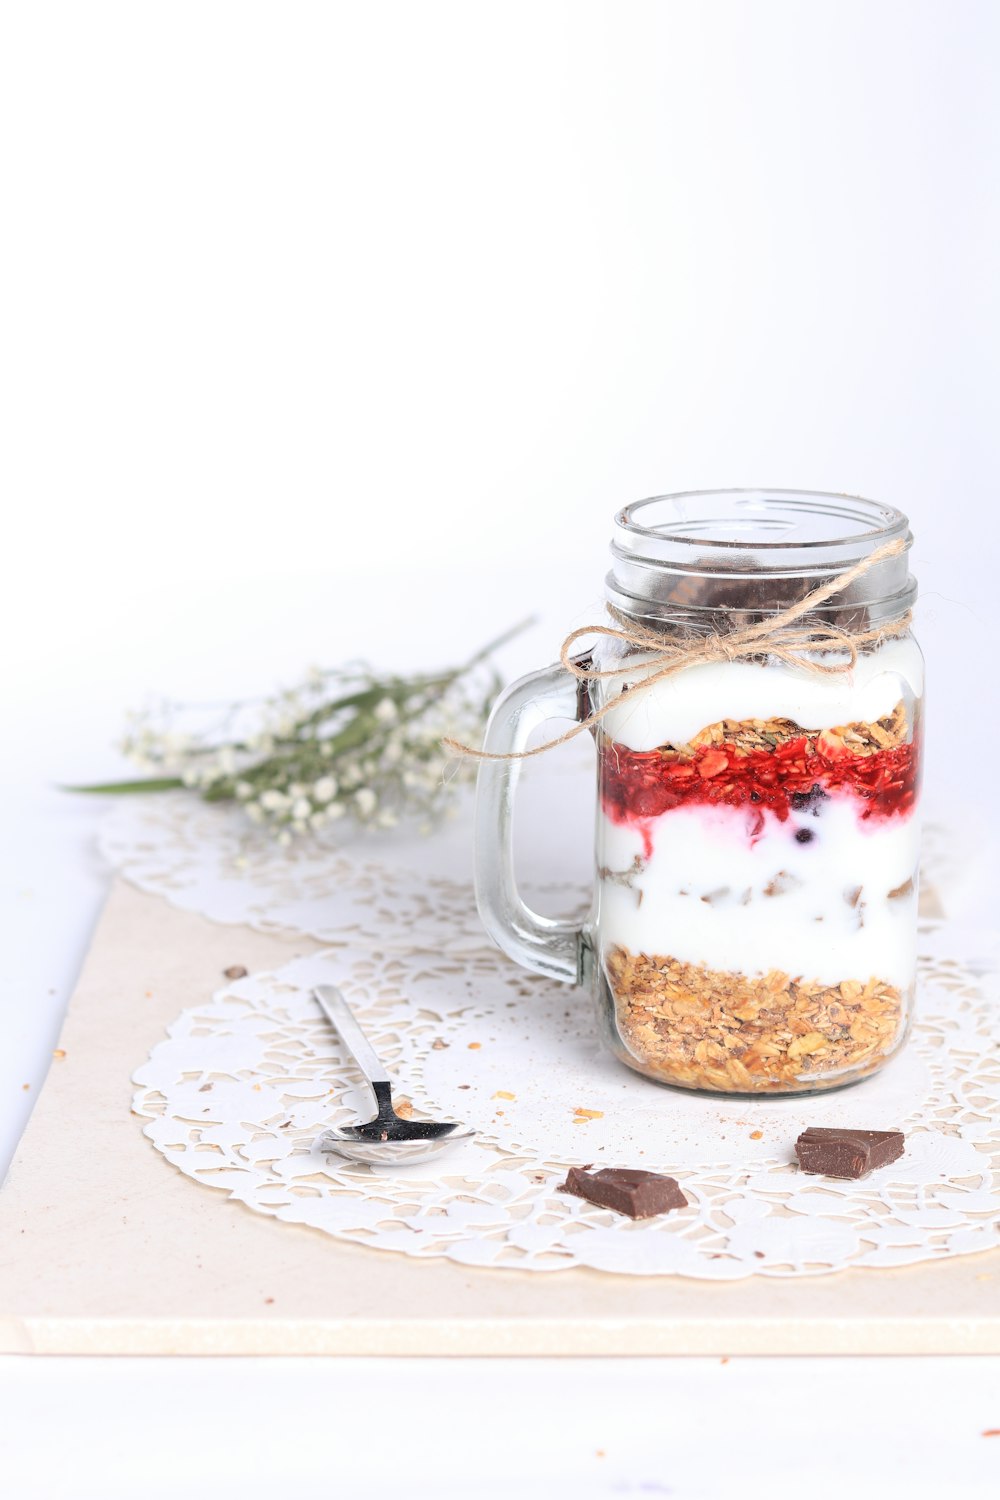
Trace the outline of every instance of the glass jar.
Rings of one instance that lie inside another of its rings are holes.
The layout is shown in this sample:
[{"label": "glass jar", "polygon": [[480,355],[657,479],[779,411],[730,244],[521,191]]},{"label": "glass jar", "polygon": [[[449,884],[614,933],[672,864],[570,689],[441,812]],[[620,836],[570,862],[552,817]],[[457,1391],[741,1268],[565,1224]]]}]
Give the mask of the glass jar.
[{"label": "glass jar", "polygon": [[[662,1084],[735,1095],[819,1092],[854,1082],[884,1066],[905,1040],[914,995],[923,663],[907,624],[916,589],[906,561],[912,540],[904,514],[865,499],[815,493],[728,491],[655,497],[624,508],[617,516],[607,594],[615,622],[572,676],[561,664],[524,678],[502,695],[490,720],[477,797],[477,897],[484,924],[504,951],[530,969],[593,989],[606,1042],[624,1063]],[[583,929],[528,910],[515,889],[511,847],[513,800],[520,759],[538,725],[559,718],[588,722],[598,747],[595,901]],[[838,586],[782,630],[783,614],[826,585]],[[663,676],[659,647],[703,657]],[[753,626],[766,635],[757,645],[718,650]]]}]

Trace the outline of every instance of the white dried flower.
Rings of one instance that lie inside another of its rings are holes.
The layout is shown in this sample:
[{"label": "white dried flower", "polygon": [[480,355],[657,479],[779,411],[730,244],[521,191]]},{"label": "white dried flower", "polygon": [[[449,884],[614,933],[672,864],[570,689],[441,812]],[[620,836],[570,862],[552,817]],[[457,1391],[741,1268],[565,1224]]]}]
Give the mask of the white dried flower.
[{"label": "white dried flower", "polygon": [[359,663],[328,671],[311,666],[301,683],[256,703],[249,701],[211,710],[193,734],[173,717],[178,711],[165,704],[130,716],[122,749],[155,780],[179,783],[217,801],[234,800],[246,811],[248,821],[268,827],[284,847],[294,834],[319,830],[346,817],[374,828],[391,828],[410,813],[429,826],[449,799],[454,772],[469,768],[449,766],[441,755],[441,736],[478,740],[483,730],[488,696],[500,684],[477,670],[488,653],[480,653],[465,667],[433,676],[380,677]]}]

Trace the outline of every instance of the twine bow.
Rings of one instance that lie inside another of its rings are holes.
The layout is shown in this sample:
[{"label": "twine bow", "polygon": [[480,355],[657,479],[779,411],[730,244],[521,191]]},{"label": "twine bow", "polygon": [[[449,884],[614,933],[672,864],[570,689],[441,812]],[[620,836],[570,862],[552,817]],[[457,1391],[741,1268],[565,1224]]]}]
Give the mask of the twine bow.
[{"label": "twine bow", "polygon": [[[907,631],[912,618],[909,611],[895,621],[864,631],[850,631],[834,625],[800,625],[795,623],[829,599],[842,593],[874,566],[903,552],[906,543],[898,538],[880,548],[842,574],[766,620],[725,634],[715,633],[702,638],[675,639],[637,622],[609,605],[615,626],[593,625],[577,628],[563,640],[559,660],[567,672],[582,683],[617,677],[630,669],[620,664],[608,669],[595,669],[587,658],[573,658],[570,653],[578,640],[596,635],[618,640],[636,650],[650,653],[643,665],[650,673],[629,688],[632,693],[641,692],[689,667],[716,662],[731,662],[765,653],[799,669],[818,675],[838,675],[854,669],[860,646]],[[556,738],[521,752],[488,752],[447,738],[442,742],[454,754],[484,760],[520,760],[544,753],[592,728],[621,701],[617,695]],[[813,660],[814,652],[842,652],[842,659],[834,663]]]}]

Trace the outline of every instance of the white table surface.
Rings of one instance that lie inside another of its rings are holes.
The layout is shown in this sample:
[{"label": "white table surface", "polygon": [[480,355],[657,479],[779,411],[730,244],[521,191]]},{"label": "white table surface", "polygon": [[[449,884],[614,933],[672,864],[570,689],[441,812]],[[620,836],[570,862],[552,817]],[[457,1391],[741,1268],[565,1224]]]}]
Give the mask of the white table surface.
[{"label": "white table surface", "polygon": [[[994,1496],[1000,1492],[1000,1438],[981,1435],[1000,1426],[1000,1359],[696,1359],[512,1361],[84,1359],[0,1357],[0,1483],[13,1500],[160,1497],[183,1491],[226,1497],[270,1496],[280,1482],[297,1496],[404,1496],[664,1494],[679,1497],[810,1495]],[[28,730],[19,746],[6,746],[4,774],[18,794],[10,799],[0,859],[0,910],[4,940],[0,962],[0,1159],[6,1163],[41,1087],[63,1013],[99,912],[108,878],[93,848],[101,805],[56,791],[53,781],[117,770],[105,747],[140,682],[201,695],[208,681],[223,677],[222,646],[196,661],[193,650],[149,661],[149,641],[138,641],[134,665],[126,654],[73,689],[70,669],[59,701],[24,686],[17,707]],[[306,600],[290,587],[247,632],[263,637],[296,594],[296,639],[272,670],[287,680],[302,657],[299,632],[307,636],[326,607],[324,588]],[[543,626],[514,655],[512,671],[549,658],[554,635]],[[87,630],[66,649],[94,662]],[[489,633],[472,620],[469,641]],[[386,1443],[385,1409],[393,1413]]]}]

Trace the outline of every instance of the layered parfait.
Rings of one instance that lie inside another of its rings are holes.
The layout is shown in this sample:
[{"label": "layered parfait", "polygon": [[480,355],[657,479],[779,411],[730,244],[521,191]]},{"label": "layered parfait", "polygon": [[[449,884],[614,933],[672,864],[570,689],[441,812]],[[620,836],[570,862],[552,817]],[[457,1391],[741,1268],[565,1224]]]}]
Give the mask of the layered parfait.
[{"label": "layered parfait", "polygon": [[886,640],[843,673],[814,673],[770,660],[701,664],[637,691],[643,666],[624,674],[599,730],[598,903],[595,926],[618,1050],[634,1066],[665,1083],[739,1094],[806,1091],[853,1081],[879,1067],[904,1039],[914,983],[922,662],[916,642],[907,636]]}]

